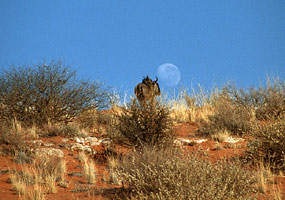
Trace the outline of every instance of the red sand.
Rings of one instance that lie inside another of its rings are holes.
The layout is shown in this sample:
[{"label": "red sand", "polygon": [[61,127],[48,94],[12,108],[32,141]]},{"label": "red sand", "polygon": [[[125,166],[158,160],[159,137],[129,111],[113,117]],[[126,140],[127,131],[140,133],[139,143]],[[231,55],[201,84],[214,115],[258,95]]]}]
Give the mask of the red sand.
[{"label": "red sand", "polygon": [[[104,146],[103,148],[101,144],[94,149],[99,153],[94,156],[95,160],[97,175],[97,183],[94,185],[88,185],[84,177],[70,176],[66,175],[66,178],[69,183],[68,188],[64,188],[57,186],[57,193],[53,194],[47,194],[47,199],[65,200],[78,199],[82,200],[99,199],[108,199],[106,196],[96,195],[93,194],[93,189],[109,189],[110,192],[112,192],[112,188],[118,188],[122,186],[116,185],[112,185],[108,184],[102,180],[103,176],[107,173],[106,165],[103,161],[104,161],[103,157],[101,153],[104,151]],[[217,159],[228,158],[237,156],[241,155],[244,150],[246,145],[246,141],[240,142],[236,148],[224,148],[229,144],[224,143],[220,143],[219,146],[224,147],[220,149],[214,149],[217,147],[215,141],[208,141],[203,143],[185,147],[191,151],[200,149],[206,151],[212,161],[216,161]],[[9,173],[5,174],[0,174],[0,199],[7,200],[14,200],[19,199],[18,195],[14,193],[12,186],[8,181]],[[198,128],[198,124],[194,123],[180,123],[176,125],[176,133],[177,137],[190,139]],[[77,154],[77,152],[71,152],[67,150],[62,148],[64,152],[65,156],[67,173],[76,172],[82,172],[82,168],[79,168],[80,163],[75,157]],[[20,165],[13,162],[11,157],[0,156],[0,169],[2,173],[5,170],[21,170],[24,165]],[[62,137],[54,137],[50,138],[39,138],[45,142],[56,144],[62,143]],[[283,199],[285,199],[285,176],[277,178],[276,182],[278,182],[283,195]],[[71,192],[72,190],[80,188],[88,187],[92,188],[88,191],[78,192]],[[267,193],[266,195],[261,195],[259,199],[271,199]],[[272,188],[272,184],[267,187]]]}]

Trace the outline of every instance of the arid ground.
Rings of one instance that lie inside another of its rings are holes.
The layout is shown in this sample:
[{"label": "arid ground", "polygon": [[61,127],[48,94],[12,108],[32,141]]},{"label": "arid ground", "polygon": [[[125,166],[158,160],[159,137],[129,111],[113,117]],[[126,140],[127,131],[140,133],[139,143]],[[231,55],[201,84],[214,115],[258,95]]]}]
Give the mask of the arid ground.
[{"label": "arid ground", "polygon": [[[64,137],[54,136],[56,137],[40,137],[36,140],[41,142],[38,148],[53,148],[62,150],[64,154],[64,158],[66,166],[65,179],[66,186],[62,186],[57,181],[55,191],[45,195],[45,199],[55,199],[59,200],[76,199],[112,199],[114,193],[118,192],[122,186],[119,182],[107,180],[110,178],[107,161],[104,153],[105,149],[104,144],[100,142],[100,134],[96,133],[89,133],[89,136],[96,137],[99,142],[96,144],[91,145],[87,141],[86,143],[69,137],[67,141]],[[188,123],[177,123],[175,126],[176,141],[185,148],[191,151],[201,151],[208,155],[210,160],[214,162],[220,159],[227,158],[242,156],[246,148],[247,138],[243,138],[231,137],[229,141],[218,142],[208,138],[198,138],[193,136],[201,124],[190,122]],[[18,164],[14,162],[12,157],[2,155],[0,161],[0,199],[7,200],[13,200],[20,199],[20,197],[11,183],[11,175],[22,170],[31,164]],[[94,184],[89,184],[83,170],[83,165],[78,158],[79,150],[75,148],[72,150],[66,147],[76,143],[88,146],[91,146],[95,153],[89,155],[95,162],[96,180]],[[273,199],[274,190],[278,190],[282,197],[282,199],[285,199],[285,176],[280,175],[278,176],[274,176],[273,180],[266,181],[265,191],[259,195],[259,199]],[[116,148],[118,152],[124,153],[123,148],[117,146]]]}]

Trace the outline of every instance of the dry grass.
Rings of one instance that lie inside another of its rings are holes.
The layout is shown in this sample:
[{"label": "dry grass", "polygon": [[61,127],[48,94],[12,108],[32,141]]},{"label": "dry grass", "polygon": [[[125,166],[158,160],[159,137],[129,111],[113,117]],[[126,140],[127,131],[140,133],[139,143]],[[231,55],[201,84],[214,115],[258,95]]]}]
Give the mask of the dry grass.
[{"label": "dry grass", "polygon": [[208,117],[213,113],[213,107],[210,105],[206,105],[200,106],[196,104],[195,97],[189,97],[186,93],[185,98],[187,104],[189,115],[190,121],[195,122],[207,122],[209,121]]},{"label": "dry grass", "polygon": [[118,168],[119,164],[119,162],[118,158],[117,158],[114,156],[108,156],[107,159],[107,166],[109,170],[113,170]]},{"label": "dry grass", "polygon": [[[80,128],[92,133],[97,133],[104,134],[106,131],[103,127],[110,125],[112,118],[111,119],[111,114],[107,112],[95,110],[89,110],[85,112],[84,112],[78,117],[76,121],[80,124]],[[115,106],[111,108],[113,111],[117,109],[118,110]]]},{"label": "dry grass", "polygon": [[180,101],[175,101],[171,103],[170,110],[171,108],[170,116],[172,120],[179,123],[184,122],[188,122],[193,120],[190,119],[192,119],[191,115],[192,113],[187,106],[183,101],[179,100]]},{"label": "dry grass", "polygon": [[86,166],[85,164],[84,171],[87,177],[87,182],[90,184],[95,184],[96,182],[96,173],[94,161],[90,160]]},{"label": "dry grass", "polygon": [[226,129],[224,130],[219,131],[216,133],[214,133],[210,135],[210,138],[216,141],[220,142],[224,142],[230,135],[230,134]]},{"label": "dry grass", "polygon": [[81,152],[78,154],[78,158],[80,162],[81,162],[83,166],[83,170],[87,180],[88,184],[95,184],[96,182],[96,173],[95,164],[93,160],[89,159],[87,155],[85,153]]},{"label": "dry grass", "polygon": [[26,185],[24,180],[19,180],[17,175],[15,174],[11,174],[10,176],[10,180],[13,186],[13,188],[16,193],[17,194],[22,195],[26,193]]},{"label": "dry grass", "polygon": [[24,193],[19,196],[21,200],[46,200],[46,196],[44,191],[43,191],[42,187],[36,184],[36,185],[29,187],[25,185],[22,187],[24,187],[24,191],[23,191]]},{"label": "dry grass", "polygon": [[277,180],[279,179],[277,178],[283,177],[283,175],[281,171],[280,174],[276,174],[272,173],[271,166],[269,166],[261,160],[259,164],[259,167],[257,172],[257,176],[259,188],[260,192],[265,193],[270,193],[273,200],[281,200],[282,198],[282,192],[280,188],[282,187],[281,182]]},{"label": "dry grass", "polygon": [[54,175],[50,175],[46,177],[45,176],[45,181],[47,193],[50,194],[58,192],[57,191],[56,182],[56,177]]},{"label": "dry grass", "polygon": [[59,180],[63,181],[66,173],[65,164],[64,160],[58,160],[58,158],[46,157],[45,158],[41,157],[36,157],[34,163],[30,166],[24,167],[22,171],[17,173],[11,174],[10,179],[12,184],[15,191],[19,195],[21,199],[33,200],[35,199],[40,200],[45,199],[45,193],[57,193],[57,185],[56,181]]},{"label": "dry grass", "polygon": [[271,171],[270,168],[267,168],[265,167],[263,162],[261,160],[260,166],[257,172],[258,182],[259,182],[260,190],[263,194],[264,193],[268,192],[268,185],[269,183],[273,183],[274,177],[274,176]]},{"label": "dry grass", "polygon": [[105,174],[105,181],[109,183],[110,184],[120,185],[121,183],[121,181],[117,172],[116,173],[116,168],[117,170],[120,164],[119,159],[117,157],[113,156],[108,156],[107,159],[107,165],[108,173]]},{"label": "dry grass", "polygon": [[21,198],[21,199],[26,200],[46,200],[46,197],[45,192],[44,192],[42,187],[36,184],[35,186],[34,184],[34,187],[28,189],[27,193],[22,197]]},{"label": "dry grass", "polygon": [[11,121],[11,130],[15,132],[23,132],[22,123],[16,119],[15,119]]},{"label": "dry grass", "polygon": [[38,130],[36,126],[33,126],[27,130],[27,136],[31,138],[32,139],[38,139],[39,138],[38,131]]},{"label": "dry grass", "polygon": [[[20,174],[12,174],[10,177],[11,182],[13,186],[14,191],[19,195],[20,199],[27,200],[42,200],[46,199],[45,196],[46,191],[45,190],[41,184],[43,184],[37,181],[39,178],[37,174],[31,174],[35,177],[32,177],[32,180],[24,178],[20,177],[22,176]],[[22,177],[25,177],[26,174],[25,173],[29,174],[29,170],[25,169],[24,169]],[[47,191],[49,190],[48,188]]]},{"label": "dry grass", "polygon": [[83,152],[79,152],[78,156],[77,154],[77,158],[80,162],[84,163],[87,163],[88,159],[87,155]]},{"label": "dry grass", "polygon": [[177,99],[174,98],[168,102],[169,107],[171,111],[170,115],[172,119],[176,122],[190,122],[188,121],[197,122],[207,122],[209,121],[208,117],[212,114],[214,110],[212,105],[212,101],[214,94],[215,96],[214,90],[209,94],[206,93],[200,86],[198,91],[192,90],[191,94],[187,94],[186,90],[182,91],[180,91]]}]

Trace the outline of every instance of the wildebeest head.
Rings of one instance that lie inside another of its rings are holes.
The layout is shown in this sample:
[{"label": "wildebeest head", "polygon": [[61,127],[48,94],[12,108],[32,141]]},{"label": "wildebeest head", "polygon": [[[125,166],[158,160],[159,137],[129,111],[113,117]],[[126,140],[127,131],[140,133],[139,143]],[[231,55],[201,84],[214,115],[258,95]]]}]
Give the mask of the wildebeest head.
[{"label": "wildebeest head", "polygon": [[160,95],[160,90],[158,82],[157,84],[158,79],[157,76],[155,81],[153,81],[147,76],[148,77],[144,77],[144,80],[143,78],[142,83],[140,83],[136,86],[134,91],[137,98],[140,104],[141,105],[145,105],[147,101],[153,101],[155,97]]}]

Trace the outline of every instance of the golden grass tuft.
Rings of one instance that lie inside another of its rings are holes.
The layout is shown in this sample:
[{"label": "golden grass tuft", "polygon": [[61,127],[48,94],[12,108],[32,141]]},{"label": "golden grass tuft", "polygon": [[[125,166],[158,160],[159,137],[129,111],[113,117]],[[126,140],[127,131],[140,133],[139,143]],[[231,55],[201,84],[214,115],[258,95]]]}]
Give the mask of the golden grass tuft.
[{"label": "golden grass tuft", "polygon": [[31,137],[33,139],[38,139],[39,137],[37,131],[37,127],[36,126],[32,126],[31,128],[27,130],[27,135]]},{"label": "golden grass tuft", "polygon": [[58,160],[58,158],[50,157],[47,156],[43,158],[39,156],[36,157],[34,162],[31,166],[27,166],[23,168],[21,172],[17,172],[10,175],[10,179],[14,189],[17,194],[19,194],[20,199],[29,200],[41,200],[45,199],[45,194],[56,193],[57,191],[57,186],[56,181],[59,177],[61,181],[63,181],[66,173],[65,162],[64,160]]},{"label": "golden grass tuft", "polygon": [[259,168],[257,171],[257,178],[260,192],[265,193],[271,193],[271,195],[272,199],[277,200],[281,200],[282,198],[281,184],[283,184],[277,179],[283,176],[283,172],[282,174],[281,170],[279,174],[274,174],[271,169],[270,166],[266,166],[266,164],[261,160],[259,164]]},{"label": "golden grass tuft", "polygon": [[107,159],[107,167],[109,172],[108,174],[108,178],[106,173],[105,175],[105,178],[107,182],[111,184],[120,185],[122,182],[117,172],[116,171],[119,167],[120,164],[119,159],[113,156],[108,156]]},{"label": "golden grass tuft", "polygon": [[119,165],[119,160],[113,156],[109,156],[108,155],[107,160],[108,169],[111,170],[117,169]]},{"label": "golden grass tuft", "polygon": [[214,90],[209,94],[202,89],[200,85],[198,91],[195,91],[193,88],[191,94],[188,94],[186,90],[181,90],[178,94],[178,98],[174,98],[168,102],[168,105],[171,111],[170,117],[176,122],[207,122],[209,121],[208,116],[212,115],[215,110],[213,106],[213,100],[215,95],[216,97],[218,90]]},{"label": "golden grass tuft", "polygon": [[85,153],[81,152],[78,154],[78,158],[80,162],[82,162],[84,174],[85,174],[88,184],[95,184],[96,182],[96,173],[95,164],[93,160],[89,159],[87,155]]},{"label": "golden grass tuft", "polygon": [[188,108],[186,104],[180,101],[174,101],[171,105],[171,109],[170,116],[174,121],[179,123],[183,122],[187,122],[191,121],[191,113]]},{"label": "golden grass tuft", "polygon": [[224,130],[218,131],[218,132],[211,135],[210,134],[210,138],[216,141],[220,142],[224,142],[230,135],[230,134],[226,129]]},{"label": "golden grass tuft", "polygon": [[25,180],[19,180],[17,175],[13,173],[13,174],[10,175],[10,180],[13,186],[13,190],[17,193],[16,194],[22,195],[26,193],[26,185],[24,181]]}]

